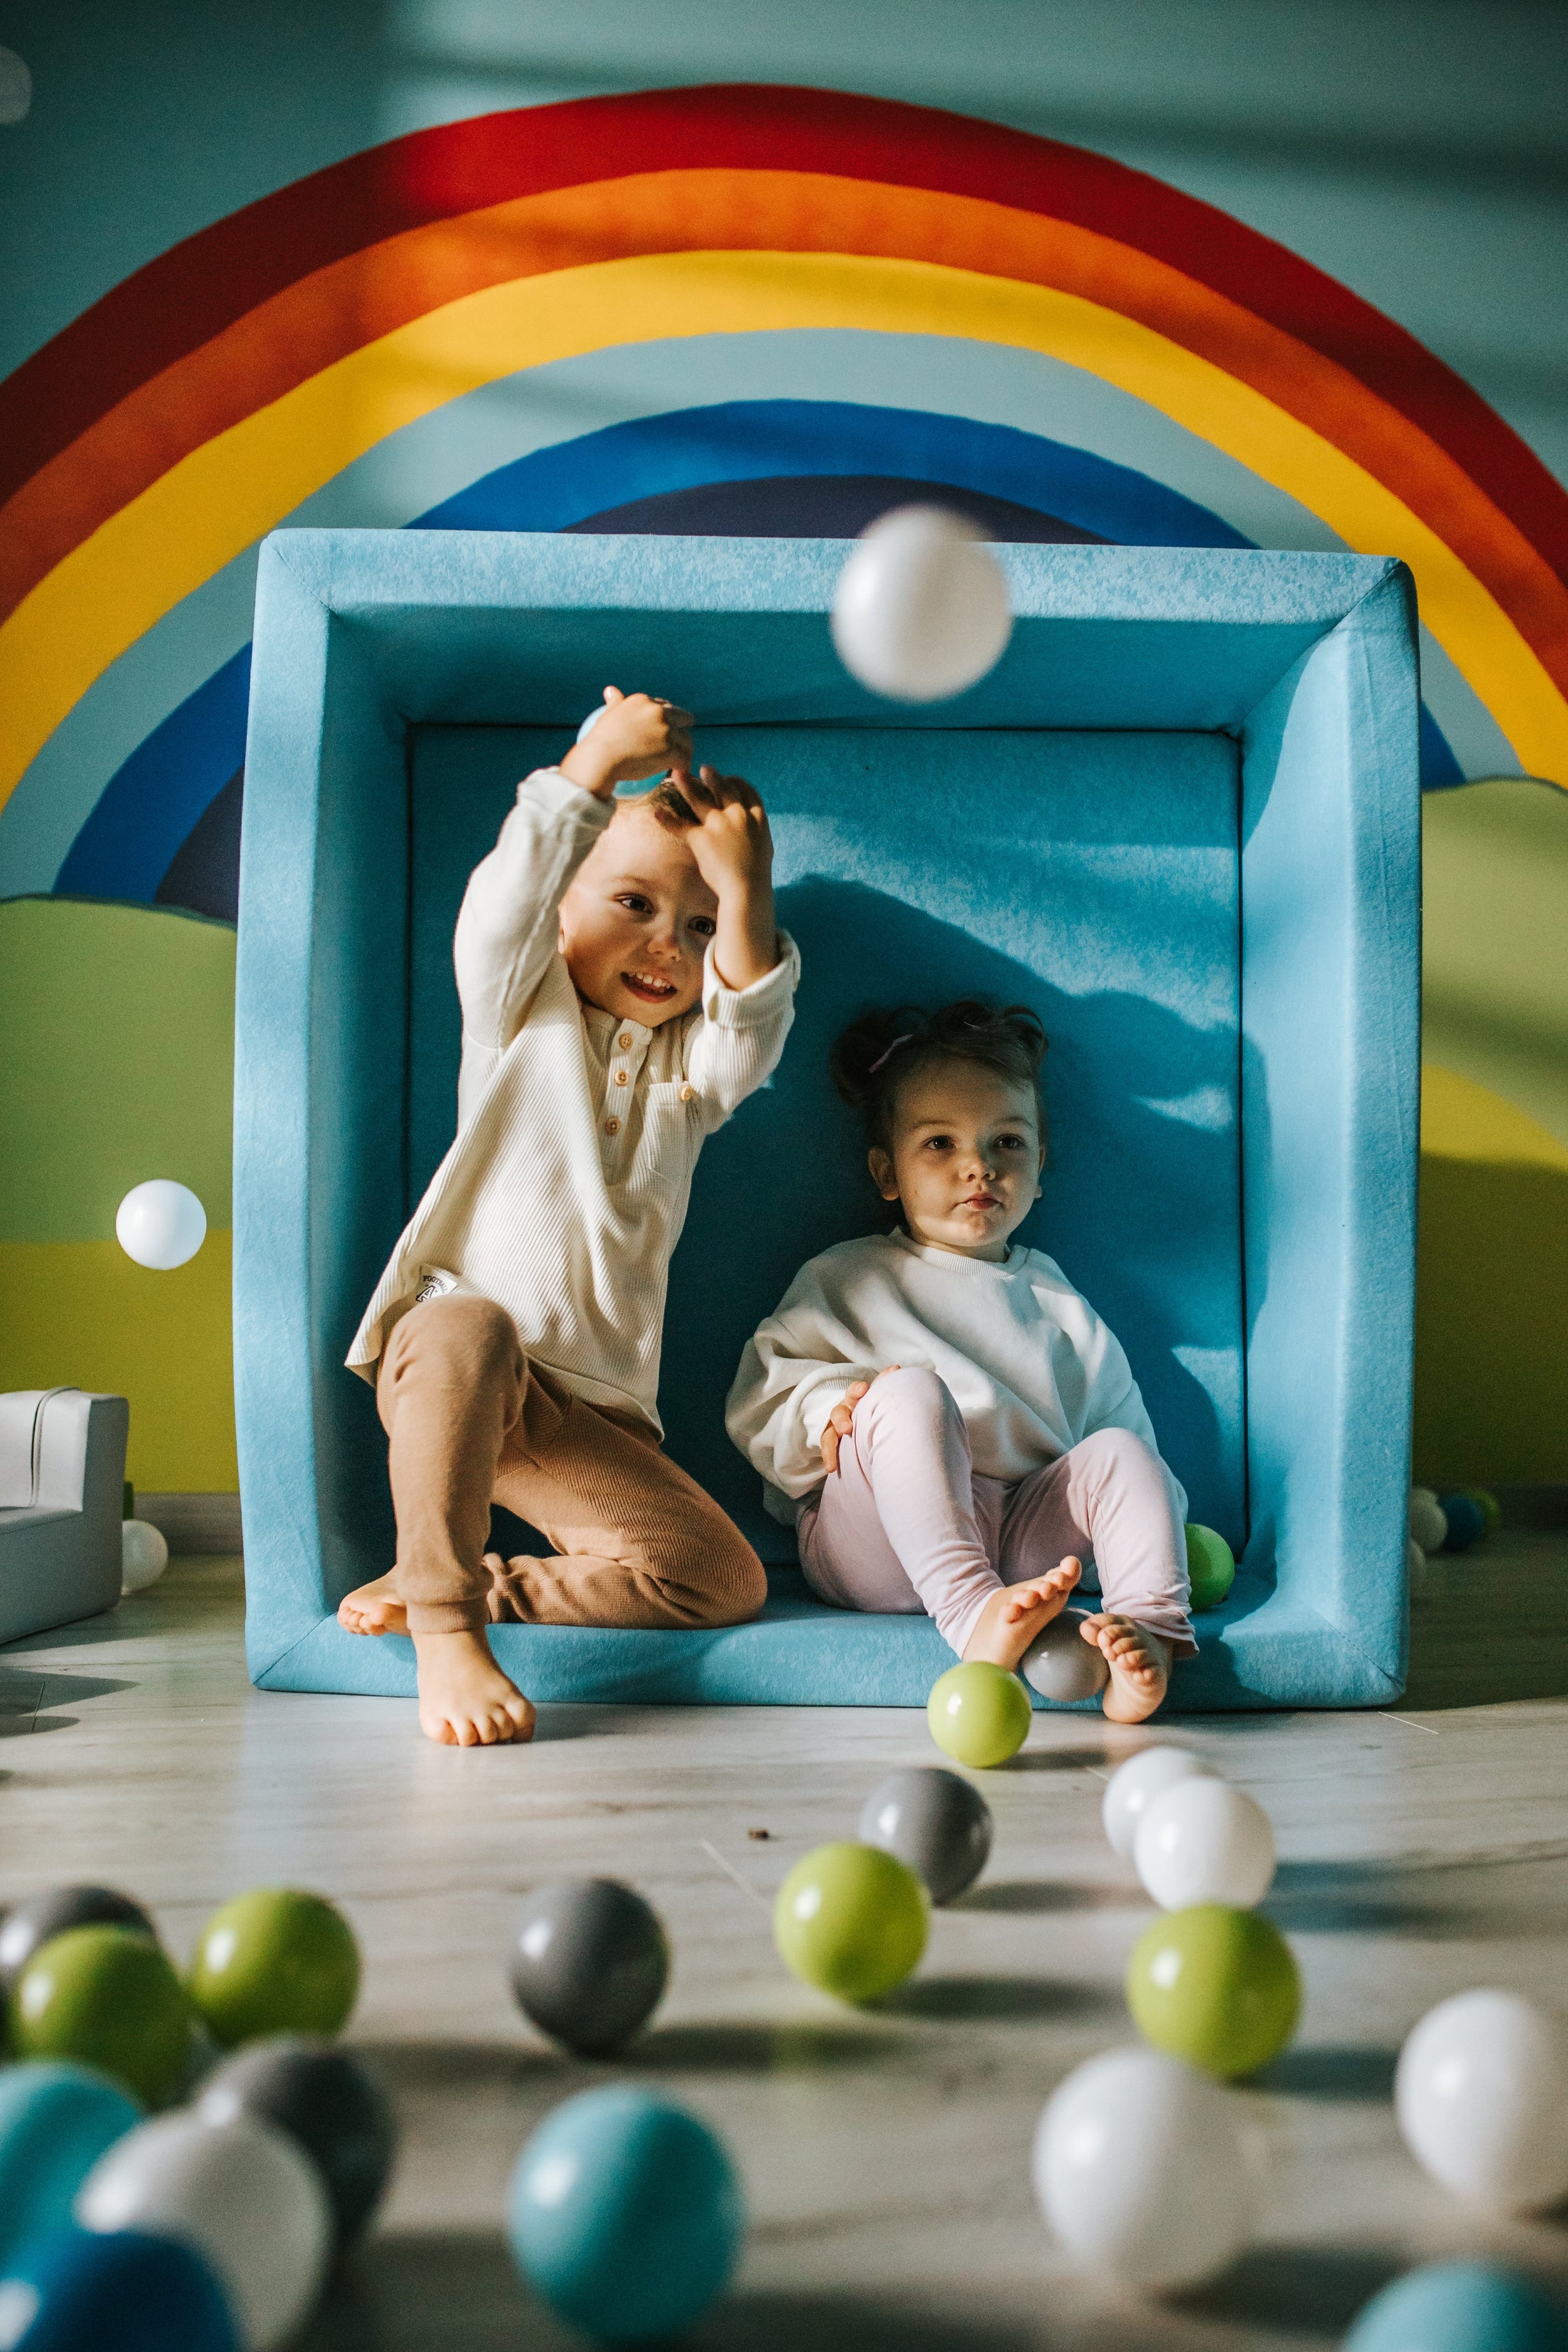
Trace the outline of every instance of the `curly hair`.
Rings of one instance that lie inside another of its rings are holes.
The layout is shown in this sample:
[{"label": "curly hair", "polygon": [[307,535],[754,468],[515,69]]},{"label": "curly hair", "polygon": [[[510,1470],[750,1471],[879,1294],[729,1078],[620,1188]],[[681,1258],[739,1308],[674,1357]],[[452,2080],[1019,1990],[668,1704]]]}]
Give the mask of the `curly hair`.
[{"label": "curly hair", "polygon": [[963,998],[931,1011],[912,1004],[869,1012],[854,1020],[836,1040],[828,1058],[831,1076],[842,1099],[863,1111],[870,1145],[891,1150],[897,1089],[909,1076],[942,1062],[963,1062],[984,1068],[1033,1094],[1044,1142],[1047,1122],[1038,1074],[1048,1044],[1042,1023],[1028,1007],[1017,1004],[998,1008],[980,998]]},{"label": "curly hair", "polygon": [[668,775],[662,778],[647,792],[616,795],[614,803],[615,812],[647,813],[668,830],[680,832],[697,824],[699,821],[696,812]]}]

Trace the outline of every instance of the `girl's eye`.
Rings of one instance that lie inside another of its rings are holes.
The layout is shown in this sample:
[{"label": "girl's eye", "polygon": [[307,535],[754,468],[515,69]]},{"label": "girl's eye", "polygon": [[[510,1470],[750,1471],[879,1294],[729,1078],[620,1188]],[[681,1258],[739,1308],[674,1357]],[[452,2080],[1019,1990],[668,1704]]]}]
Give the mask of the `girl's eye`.
[{"label": "girl's eye", "polygon": [[1025,1139],[1019,1135],[1005,1135],[997,1138],[997,1149],[1002,1150],[1019,1150],[1025,1148]]},{"label": "girl's eye", "polygon": [[716,934],[716,919],[704,917],[691,919],[689,928],[700,936],[707,938]]},{"label": "girl's eye", "polygon": [[952,1138],[939,1135],[928,1138],[924,1148],[930,1150],[944,1150],[952,1148]]}]

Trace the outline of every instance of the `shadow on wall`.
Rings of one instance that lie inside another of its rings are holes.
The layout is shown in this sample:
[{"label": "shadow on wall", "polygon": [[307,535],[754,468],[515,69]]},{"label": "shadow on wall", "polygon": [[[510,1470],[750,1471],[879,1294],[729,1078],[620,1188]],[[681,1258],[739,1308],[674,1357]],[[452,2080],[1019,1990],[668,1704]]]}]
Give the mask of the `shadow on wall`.
[{"label": "shadow on wall", "polygon": [[[659,1400],[671,1453],[692,1468],[770,1559],[793,1557],[791,1538],[762,1515],[757,1476],[721,1436],[723,1402],[744,1344],[805,1258],[849,1237],[889,1229],[894,1216],[869,1183],[860,1118],[837,1098],[827,1074],[827,1048],[845,1022],[865,1006],[912,998],[932,1004],[966,992],[1031,1005],[1051,1040],[1044,1075],[1051,1138],[1044,1193],[1017,1238],[1055,1256],[1124,1342],[1163,1449],[1192,1495],[1192,1512],[1241,1537],[1239,1219],[1235,1105],[1237,1046],[1231,1032],[1196,1026],[1137,995],[1108,992],[1070,996],[957,929],[869,887],[816,877],[780,892],[781,920],[801,946],[804,971],[795,1025],[775,1081],[704,1147],[685,1232],[672,1265]],[[1208,1109],[1203,1124],[1170,1107],[1184,1102]],[[1183,1358],[1202,1360],[1201,1380]]]}]

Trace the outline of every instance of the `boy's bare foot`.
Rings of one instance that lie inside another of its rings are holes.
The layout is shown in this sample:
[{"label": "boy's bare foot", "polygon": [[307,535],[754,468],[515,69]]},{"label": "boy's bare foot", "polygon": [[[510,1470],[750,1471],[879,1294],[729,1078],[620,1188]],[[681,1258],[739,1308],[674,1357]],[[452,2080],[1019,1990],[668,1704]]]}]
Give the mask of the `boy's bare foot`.
[{"label": "boy's bare foot", "polygon": [[1082,1622],[1082,1638],[1100,1648],[1109,1665],[1110,1677],[1101,1706],[1107,1720],[1136,1725],[1151,1717],[1162,1703],[1168,1686],[1171,1654],[1169,1643],[1127,1617],[1107,1613],[1087,1617]]},{"label": "boy's bare foot", "polygon": [[496,1664],[482,1633],[460,1631],[413,1635],[417,1668],[420,1727],[436,1743],[463,1747],[527,1741],[533,1736],[536,1709]]},{"label": "boy's bare foot", "polygon": [[395,1590],[393,1577],[390,1573],[353,1591],[338,1604],[338,1622],[353,1633],[371,1635],[406,1632],[406,1618],[404,1605]]},{"label": "boy's bare foot", "polygon": [[963,1653],[964,1661],[984,1660],[1011,1671],[1016,1668],[1031,1643],[1061,1611],[1081,1573],[1081,1563],[1075,1558],[1068,1558],[1044,1575],[1000,1589],[984,1605]]}]

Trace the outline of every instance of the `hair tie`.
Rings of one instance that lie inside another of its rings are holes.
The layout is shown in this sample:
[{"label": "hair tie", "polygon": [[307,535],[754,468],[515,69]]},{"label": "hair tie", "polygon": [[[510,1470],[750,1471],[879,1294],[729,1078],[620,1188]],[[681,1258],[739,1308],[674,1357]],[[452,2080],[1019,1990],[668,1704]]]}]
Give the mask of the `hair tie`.
[{"label": "hair tie", "polygon": [[915,1033],[902,1033],[892,1040],[887,1048],[869,1066],[867,1072],[868,1078],[880,1071],[892,1055],[901,1046],[914,1041]]}]

